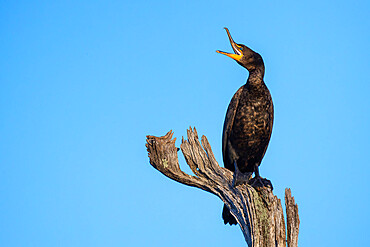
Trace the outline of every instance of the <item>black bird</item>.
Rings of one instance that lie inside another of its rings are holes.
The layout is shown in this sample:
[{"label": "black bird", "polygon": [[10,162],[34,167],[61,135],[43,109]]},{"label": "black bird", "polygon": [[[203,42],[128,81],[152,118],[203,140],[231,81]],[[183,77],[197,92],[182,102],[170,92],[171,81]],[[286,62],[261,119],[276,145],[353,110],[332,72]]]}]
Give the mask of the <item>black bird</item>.
[{"label": "black bird", "polygon": [[[243,44],[238,44],[234,42],[227,28],[225,28],[230,42],[235,54],[220,51],[216,51],[233,59],[239,64],[249,71],[249,76],[246,84],[240,87],[231,100],[227,110],[223,131],[222,146],[224,167],[232,171],[236,170],[234,176],[234,186],[244,183],[248,183],[255,187],[272,186],[271,182],[266,179],[262,179],[259,174],[259,166],[266,151],[272,132],[274,111],[272,99],[269,91],[263,80],[265,69],[263,60],[260,54],[255,52]],[[237,222],[225,205],[222,214],[225,224],[237,224]],[[254,171],[255,177],[250,179]]]}]

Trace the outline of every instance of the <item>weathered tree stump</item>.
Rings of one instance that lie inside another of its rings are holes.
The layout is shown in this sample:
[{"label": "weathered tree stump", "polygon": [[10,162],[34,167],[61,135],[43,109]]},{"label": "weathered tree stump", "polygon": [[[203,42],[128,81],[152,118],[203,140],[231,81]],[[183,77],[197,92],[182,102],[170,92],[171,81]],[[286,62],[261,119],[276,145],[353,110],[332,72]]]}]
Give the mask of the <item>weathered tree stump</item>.
[{"label": "weathered tree stump", "polygon": [[206,137],[202,136],[200,143],[196,129],[190,127],[187,132],[188,140],[182,139],[181,150],[187,163],[195,176],[190,175],[185,173],[180,169],[177,154],[178,150],[175,146],[175,142],[176,138],[172,139],[174,133],[170,131],[163,137],[147,136],[147,141],[146,145],[151,165],[167,177],[180,183],[199,188],[214,194],[220,198],[230,210],[231,214],[235,217],[243,233],[245,239],[249,247],[287,247],[298,247],[299,222],[298,207],[291,195],[290,189],[285,189],[285,200],[287,219],[287,232],[285,229],[284,215],[280,199],[275,196],[270,188],[262,188],[256,189],[246,184],[233,187],[233,172],[227,169],[220,167],[215,159],[209,143]]}]

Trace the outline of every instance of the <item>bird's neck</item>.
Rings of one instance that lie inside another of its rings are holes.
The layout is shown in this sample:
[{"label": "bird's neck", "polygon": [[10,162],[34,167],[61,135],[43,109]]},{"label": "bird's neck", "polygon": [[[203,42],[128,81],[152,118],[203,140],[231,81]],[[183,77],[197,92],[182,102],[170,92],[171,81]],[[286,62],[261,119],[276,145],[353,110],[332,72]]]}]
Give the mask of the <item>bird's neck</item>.
[{"label": "bird's neck", "polygon": [[255,85],[257,86],[263,84],[264,70],[262,69],[258,69],[259,68],[249,71],[249,76],[247,82],[247,83],[251,85]]}]

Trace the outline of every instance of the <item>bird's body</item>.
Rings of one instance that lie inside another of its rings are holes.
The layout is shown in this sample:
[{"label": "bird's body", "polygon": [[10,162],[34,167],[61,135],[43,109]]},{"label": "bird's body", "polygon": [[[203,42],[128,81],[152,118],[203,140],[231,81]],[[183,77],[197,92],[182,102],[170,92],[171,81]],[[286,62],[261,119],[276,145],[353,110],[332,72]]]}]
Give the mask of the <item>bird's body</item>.
[{"label": "bird's body", "polygon": [[[226,114],[223,131],[222,145],[223,159],[225,168],[234,171],[234,186],[243,183],[247,183],[251,182],[250,177],[255,173],[253,180],[252,186],[272,186],[270,181],[266,179],[262,179],[259,174],[259,166],[266,151],[271,136],[273,123],[274,114],[272,98],[268,89],[263,80],[265,67],[261,56],[244,45],[235,43],[231,37],[229,31],[225,28],[235,54],[218,51],[217,52],[232,58],[249,71],[249,76],[247,81],[234,95],[230,103]],[[236,224],[237,222],[226,206],[224,206],[223,213],[224,224]],[[235,168],[238,168],[235,172]]]},{"label": "bird's body", "polygon": [[273,123],[273,104],[270,92],[261,78],[249,78],[246,84],[241,87],[234,95],[230,103],[227,111],[224,125],[222,146],[224,167],[234,172],[234,161],[238,166],[239,170],[243,173],[255,171],[255,165],[260,165],[267,148],[271,135]]}]

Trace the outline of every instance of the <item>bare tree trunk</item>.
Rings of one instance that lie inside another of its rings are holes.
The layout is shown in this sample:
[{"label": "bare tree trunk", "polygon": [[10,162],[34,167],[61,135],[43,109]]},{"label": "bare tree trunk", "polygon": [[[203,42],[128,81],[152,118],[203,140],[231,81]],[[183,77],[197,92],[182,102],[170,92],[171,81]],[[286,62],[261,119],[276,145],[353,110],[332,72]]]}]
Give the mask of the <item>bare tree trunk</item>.
[{"label": "bare tree trunk", "polygon": [[206,137],[202,136],[200,143],[196,129],[190,127],[187,132],[188,140],[183,139],[180,147],[185,159],[195,176],[190,175],[185,173],[180,169],[177,154],[178,150],[175,146],[175,142],[176,138],[172,139],[173,135],[171,130],[164,137],[147,136],[147,141],[146,145],[151,165],[167,177],[180,183],[199,188],[216,195],[223,201],[237,221],[243,233],[245,239],[249,247],[287,247],[298,247],[299,222],[298,207],[291,195],[290,189],[285,189],[285,200],[287,219],[287,232],[285,229],[284,215],[280,199],[275,196],[270,188],[262,188],[256,189],[246,184],[233,187],[233,172],[227,169],[220,167],[215,159],[209,143]]}]

